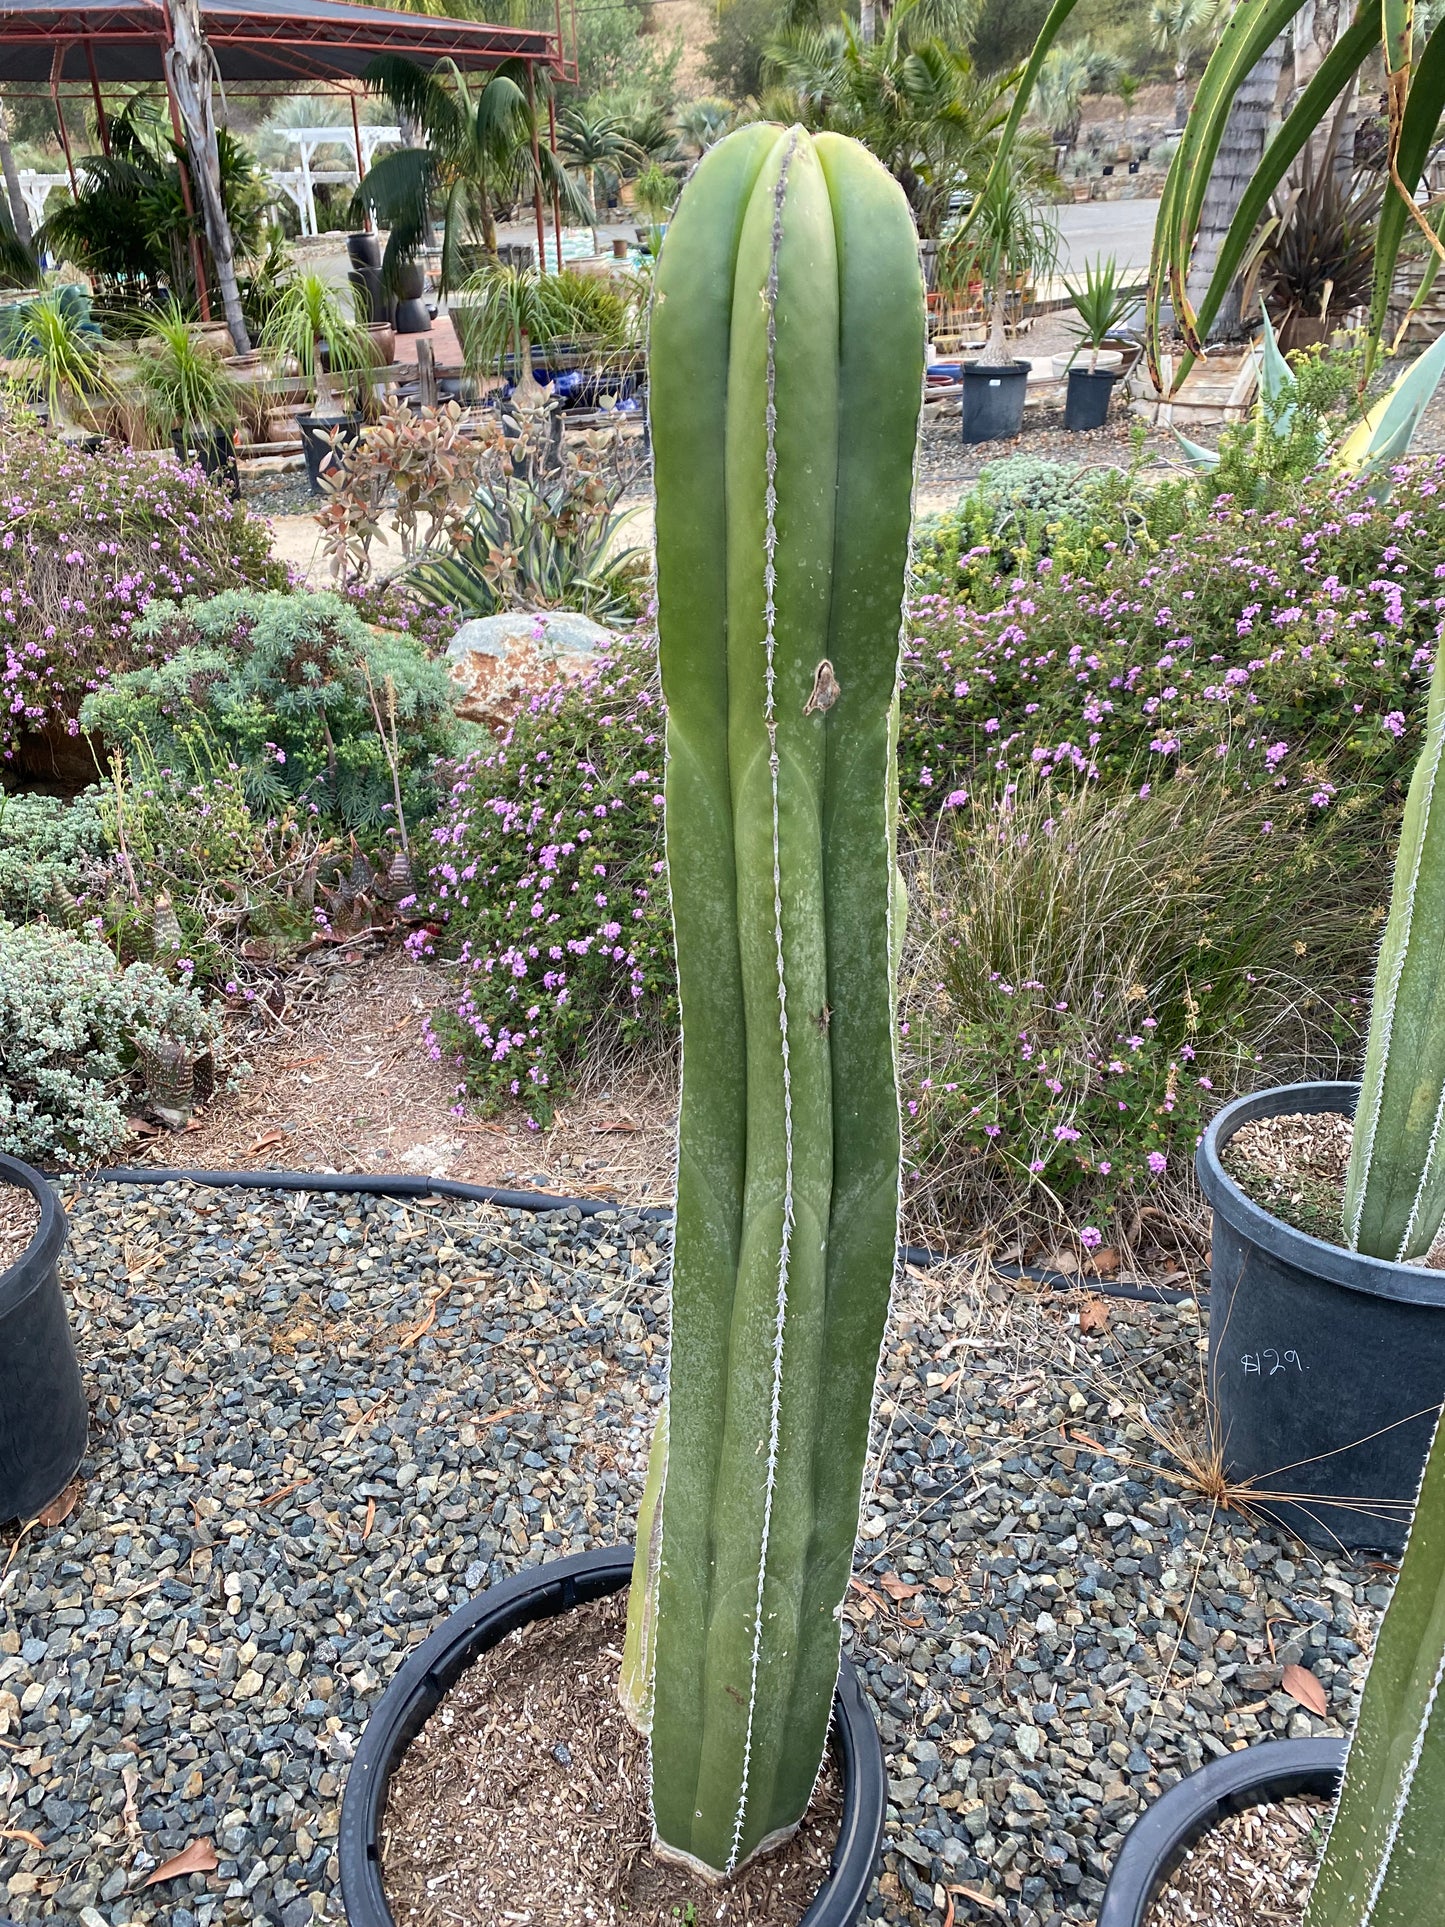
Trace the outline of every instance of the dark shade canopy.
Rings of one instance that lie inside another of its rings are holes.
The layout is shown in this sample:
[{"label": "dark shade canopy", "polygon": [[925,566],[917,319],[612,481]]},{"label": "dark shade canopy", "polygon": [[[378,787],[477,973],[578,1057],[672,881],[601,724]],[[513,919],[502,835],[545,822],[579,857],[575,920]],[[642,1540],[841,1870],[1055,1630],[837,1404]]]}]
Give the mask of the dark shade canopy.
[{"label": "dark shade canopy", "polygon": [[[556,32],[439,18],[335,0],[203,0],[203,24],[225,87],[277,81],[299,89],[356,80],[379,53],[397,53],[426,66],[448,57],[465,69],[488,70],[513,57],[562,71],[560,23]],[[28,91],[58,83],[66,90],[92,86],[92,74],[100,84],[163,82],[162,51],[169,38],[169,20],[162,0],[4,0],[0,18],[0,88]],[[54,68],[57,48],[63,49],[59,69]]]}]

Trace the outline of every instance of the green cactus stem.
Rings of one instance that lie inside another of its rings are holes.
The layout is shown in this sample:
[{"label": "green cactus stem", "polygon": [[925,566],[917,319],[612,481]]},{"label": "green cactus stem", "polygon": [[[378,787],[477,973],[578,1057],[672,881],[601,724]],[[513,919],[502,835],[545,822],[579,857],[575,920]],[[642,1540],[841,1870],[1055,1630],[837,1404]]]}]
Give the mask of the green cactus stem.
[{"label": "green cactus stem", "polygon": [[1377,1638],[1348,1755],[1341,1793],[1306,1913],[1306,1927],[1420,1927],[1441,1917],[1445,1883],[1445,1678],[1445,1426],[1438,1427],[1426,1469],[1404,1561]]},{"label": "green cactus stem", "polygon": [[1364,1069],[1344,1194],[1344,1228],[1348,1245],[1371,1256],[1404,1261],[1428,1253],[1445,1215],[1445,909],[1445,678],[1438,661],[1432,679],[1424,745],[1411,780],[1395,867],[1390,908],[1378,964]]},{"label": "green cactus stem", "polygon": [[825,1749],[878,1363],[895,1263],[900,1162],[893,961],[901,931],[895,855],[898,654],[923,356],[923,295],[915,234],[901,190],[865,150],[840,137],[754,124],[711,149],[686,188],[663,247],[654,297],[650,374],[656,473],[660,654],[668,713],[667,838],[684,1040],[667,1438],[656,1449],[634,1583],[624,1702],[651,1726],[653,1816],[661,1849],[722,1875],[793,1829],[809,1802]]}]

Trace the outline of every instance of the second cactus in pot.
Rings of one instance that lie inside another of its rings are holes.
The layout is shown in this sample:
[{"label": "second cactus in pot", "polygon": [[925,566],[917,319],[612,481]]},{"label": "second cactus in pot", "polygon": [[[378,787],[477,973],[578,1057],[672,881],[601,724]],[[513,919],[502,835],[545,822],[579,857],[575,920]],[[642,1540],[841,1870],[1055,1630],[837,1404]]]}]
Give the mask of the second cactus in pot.
[{"label": "second cactus in pot", "polygon": [[895,860],[899,640],[923,365],[924,301],[916,238],[901,190],[867,151],[840,137],[754,124],[718,143],[695,172],[667,232],[654,292],[650,379],[656,471],[660,652],[667,713],[666,825],[684,1038],[669,1400],[654,1448],[631,1605],[623,1700],[651,1734],[654,1818],[660,1848],[715,1875],[727,1874],[799,1822],[823,1759],[859,1510],[871,1408],[895,1262],[900,1156],[895,1047],[895,974],[904,909]]}]

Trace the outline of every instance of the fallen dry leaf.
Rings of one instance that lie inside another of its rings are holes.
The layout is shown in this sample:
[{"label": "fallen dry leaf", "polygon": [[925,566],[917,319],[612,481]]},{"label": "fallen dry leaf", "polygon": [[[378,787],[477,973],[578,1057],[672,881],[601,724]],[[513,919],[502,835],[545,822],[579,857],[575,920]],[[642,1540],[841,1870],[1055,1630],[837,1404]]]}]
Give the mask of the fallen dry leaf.
[{"label": "fallen dry leaf", "polygon": [[155,1137],[161,1134],[160,1127],[139,1116],[132,1116],[127,1118],[126,1122],[128,1130],[134,1135],[144,1138]]},{"label": "fallen dry leaf", "polygon": [[1120,1253],[1116,1248],[1105,1246],[1098,1249],[1091,1255],[1090,1268],[1100,1276],[1112,1276],[1119,1269]]},{"label": "fallen dry leaf", "polygon": [[1086,1335],[1107,1329],[1108,1323],[1108,1306],[1105,1299],[1095,1296],[1091,1296],[1084,1299],[1079,1308],[1079,1327],[1081,1334]]},{"label": "fallen dry leaf", "polygon": [[1320,1717],[1326,1717],[1328,1710],[1328,1702],[1322,1685],[1310,1671],[1297,1664],[1290,1664],[1283,1669],[1281,1684],[1284,1691],[1301,1706]]},{"label": "fallen dry leaf", "polygon": [[921,1585],[904,1582],[896,1573],[885,1573],[879,1577],[879,1586],[896,1601],[902,1601],[912,1598],[922,1589]]},{"label": "fallen dry leaf", "polygon": [[81,1480],[74,1480],[37,1515],[38,1523],[45,1527],[54,1527],[65,1521],[75,1509],[82,1489]]},{"label": "fallen dry leaf", "polygon": [[1077,1272],[1081,1265],[1075,1252],[1065,1249],[1058,1249],[1048,1253],[1043,1262],[1043,1268],[1065,1275],[1071,1275]]},{"label": "fallen dry leaf", "polygon": [[1005,1914],[1005,1907],[1001,1901],[967,1885],[960,1885],[946,1889],[947,1893],[952,1894],[956,1893],[968,1899],[977,1905],[997,1915]]},{"label": "fallen dry leaf", "polygon": [[605,1120],[599,1122],[592,1127],[594,1133],[634,1133],[640,1131],[641,1125],[628,1120]]},{"label": "fallen dry leaf", "polygon": [[206,1839],[198,1839],[180,1853],[158,1867],[149,1875],[144,1884],[146,1888],[192,1873],[209,1873],[216,1870],[218,1862],[212,1843]]},{"label": "fallen dry leaf", "polygon": [[282,1131],[278,1129],[266,1132],[247,1148],[247,1155],[253,1155],[260,1151],[284,1143],[286,1134]]},{"label": "fallen dry leaf", "polygon": [[13,1829],[0,1829],[0,1839],[13,1839],[22,1840],[35,1849],[43,1853],[45,1849],[45,1843],[34,1833],[25,1829],[15,1828]]},{"label": "fallen dry leaf", "polygon": [[361,1536],[364,1543],[368,1539],[374,1524],[376,1513],[376,1506],[374,1497],[368,1498],[363,1532]]}]

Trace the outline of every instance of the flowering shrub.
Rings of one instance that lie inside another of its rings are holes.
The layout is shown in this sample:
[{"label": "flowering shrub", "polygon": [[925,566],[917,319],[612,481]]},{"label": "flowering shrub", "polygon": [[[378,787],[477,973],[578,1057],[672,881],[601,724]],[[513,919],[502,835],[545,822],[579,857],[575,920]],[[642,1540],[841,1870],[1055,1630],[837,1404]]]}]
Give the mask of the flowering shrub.
[{"label": "flowering shrub", "polygon": [[290,800],[350,829],[374,830],[395,825],[394,783],[387,741],[393,736],[403,809],[412,824],[430,812],[438,799],[432,765],[458,741],[449,677],[409,637],[372,630],[338,596],[235,591],[210,598],[156,602],[136,624],[137,640],[155,650],[157,665],[115,676],[83,704],[81,721],[118,748],[144,744],[162,766],[184,773],[197,768],[196,743],[212,744],[239,769],[248,801],[262,810]]},{"label": "flowering shrub", "polygon": [[637,1044],[670,1035],[676,1016],[674,967],[662,838],[663,724],[652,637],[623,640],[583,685],[560,686],[535,699],[502,742],[465,760],[431,836],[430,866],[412,913],[428,919],[412,945],[456,959],[459,989],[433,1016],[429,1047],[456,1064],[462,1082],[484,1103],[518,1099],[534,1125],[549,1119],[559,1079],[603,1043]]},{"label": "flowering shrub", "polygon": [[265,527],[198,471],[122,452],[79,453],[47,436],[0,428],[0,691],[3,695],[0,749],[10,759],[20,733],[52,724],[74,733],[81,700],[114,670],[155,658],[155,640],[132,642],[135,620],[153,599],[211,593],[240,583],[284,587],[286,572],[270,560],[270,539]]},{"label": "flowering shrub", "polygon": [[208,1053],[220,1037],[219,1017],[205,1010],[197,996],[149,964],[135,963],[122,971],[104,944],[72,936],[43,922],[17,926],[0,921],[0,1151],[34,1162],[94,1163],[114,1151],[125,1138],[133,1075],[146,1054],[159,1055],[166,1047],[192,1058]]},{"label": "flowering shrub", "polygon": [[1343,785],[1377,789],[1407,781],[1445,597],[1445,457],[1401,473],[1390,504],[1374,504],[1362,483],[1313,477],[1289,513],[1245,514],[1227,497],[1195,516],[1185,534],[1162,546],[1110,544],[1106,567],[1079,574],[1056,549],[987,610],[937,597],[920,597],[912,612],[900,757],[905,802],[925,815],[954,806],[983,777],[1052,769],[1138,784],[1215,766],[1228,778],[1308,795],[1319,810],[1329,806]]},{"label": "flowering shrub", "polygon": [[1356,1044],[1378,925],[1369,898],[1355,893],[1350,880],[1380,838],[1361,811],[1333,811],[1312,841],[1261,842],[1262,823],[1280,806],[1269,793],[1228,794],[1219,783],[1175,783],[1144,797],[1059,781],[1029,781],[999,802],[966,805],[914,856],[904,1020],[912,1083],[907,1104],[927,1214],[951,1230],[1018,1211],[1125,1228],[1139,1202],[1179,1192],[1204,1121],[1228,1095],[1276,1074],[1338,1073],[1341,1054]]}]

